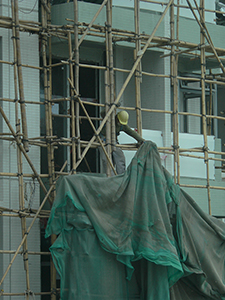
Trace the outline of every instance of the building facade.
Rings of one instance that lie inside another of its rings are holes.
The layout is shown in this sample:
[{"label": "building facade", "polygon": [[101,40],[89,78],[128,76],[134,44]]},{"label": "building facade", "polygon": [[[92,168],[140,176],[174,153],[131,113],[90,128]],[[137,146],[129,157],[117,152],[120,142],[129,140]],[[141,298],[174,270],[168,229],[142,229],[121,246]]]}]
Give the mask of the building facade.
[{"label": "building facade", "polygon": [[[22,69],[22,83],[15,79],[15,47],[13,43],[14,35],[7,22],[12,16],[12,3],[8,0],[0,0],[1,27],[0,34],[0,104],[14,130],[18,120],[21,120],[20,106],[15,104],[21,97],[19,93],[23,86],[25,100],[29,142],[29,150],[28,155],[38,174],[44,174],[43,179],[45,186],[49,188],[48,177],[49,173],[47,145],[43,146],[41,142],[46,138],[46,99],[46,82],[44,77],[45,67],[42,39],[46,37],[51,39],[47,50],[52,62],[51,77],[52,82],[50,98],[57,100],[51,106],[53,137],[62,138],[54,149],[54,158],[55,170],[59,171],[67,159],[66,172],[72,169],[71,145],[64,147],[63,142],[71,137],[71,117],[63,117],[71,112],[69,102],[59,100],[70,96],[70,69],[68,39],[59,30],[73,30],[74,22],[74,1],[56,0],[48,2],[51,13],[51,23],[56,29],[57,34],[44,28],[41,17],[43,10],[38,0],[24,0],[19,2],[18,16],[20,20],[20,38]],[[159,146],[162,163],[170,173],[174,175],[174,156],[169,153],[174,145],[173,132],[173,106],[174,92],[171,86],[171,19],[168,11],[155,33],[156,40],[148,47],[141,60],[140,84],[142,127],[142,136],[155,142]],[[222,118],[210,118],[207,127],[208,131],[207,142],[209,152],[208,174],[204,158],[204,152],[191,156],[180,156],[180,183],[204,211],[208,212],[208,183],[214,187],[210,191],[212,215],[225,219],[224,197],[225,193],[225,179],[222,164],[225,139],[224,126],[224,97],[225,87],[221,78],[218,84],[213,82],[222,72],[218,61],[208,49],[206,63],[206,75],[214,74],[211,81],[205,82],[205,102],[207,109],[207,114]],[[179,53],[177,83],[179,118],[178,116],[179,145],[180,149],[202,149],[204,146],[201,73],[202,64],[199,49],[208,45],[208,41],[203,45],[200,39],[200,28],[185,0],[180,0],[179,12],[175,6],[175,39],[183,42],[174,44]],[[4,118],[0,114],[0,130],[2,138],[0,142],[0,192],[0,207],[9,209],[4,211],[5,216],[0,216],[0,279],[1,279],[22,239],[21,214],[12,218],[6,214],[22,209],[19,201],[18,164],[18,155],[16,143]],[[79,93],[96,127],[100,125],[100,113],[105,103],[106,95],[106,77],[105,73],[107,61],[105,37],[101,30],[106,24],[107,12],[104,7],[94,22],[93,29],[85,38],[79,47]],[[31,252],[28,265],[30,282],[28,286],[22,255],[17,256],[1,287],[6,294],[2,299],[14,299],[13,293],[20,293],[15,299],[24,299],[24,291],[30,286],[30,299],[33,293],[50,291],[49,271],[50,262],[33,253],[47,250],[51,243],[43,238],[46,220],[37,219],[29,233],[27,250]],[[134,57],[135,41],[132,37],[135,30],[134,13],[134,0],[112,0],[112,28],[116,33],[113,39],[114,93],[115,99],[120,92],[135,61]],[[213,44],[217,50],[222,61],[225,54],[225,29],[222,15],[214,10],[223,10],[224,1],[205,0],[205,23]],[[44,196],[36,179],[27,160],[23,157],[22,163],[24,208],[34,210],[38,208]],[[160,4],[153,1],[140,2],[140,35],[151,35],[168,2],[165,0]],[[136,91],[135,76],[132,76],[120,98],[118,110],[122,107],[129,108],[129,125],[133,128],[137,128],[136,115]],[[81,36],[99,9],[103,1],[78,1],[78,18]],[[86,161],[79,165],[78,172],[100,172],[99,154],[95,146],[86,153]],[[81,109],[80,116],[80,140],[89,142],[93,135],[93,131]],[[128,165],[137,149],[124,149]],[[136,142],[122,133],[119,138],[120,144]],[[50,295],[36,295],[34,299],[50,299]],[[31,224],[32,218],[26,218],[26,229]],[[38,137],[42,137],[39,144],[31,143]],[[190,51],[183,51],[185,42],[188,46]],[[50,205],[46,204],[44,209],[50,209]],[[177,17],[179,13],[179,26]]]}]

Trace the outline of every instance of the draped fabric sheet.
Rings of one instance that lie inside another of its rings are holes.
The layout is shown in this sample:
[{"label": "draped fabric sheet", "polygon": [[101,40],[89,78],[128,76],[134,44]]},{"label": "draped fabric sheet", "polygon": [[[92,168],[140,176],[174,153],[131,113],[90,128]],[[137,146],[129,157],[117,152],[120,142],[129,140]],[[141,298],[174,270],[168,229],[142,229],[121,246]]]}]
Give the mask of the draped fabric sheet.
[{"label": "draped fabric sheet", "polygon": [[57,184],[57,193],[46,229],[46,238],[53,233],[59,235],[50,249],[57,270],[61,279],[61,300],[98,300],[102,299],[119,300],[133,299],[154,300],[182,300],[225,299],[224,265],[225,253],[225,224],[203,212],[189,195],[174,184],[172,176],[162,167],[156,144],[149,141],[144,143],[137,152],[131,163],[124,174],[109,178],[96,174],[78,174],[62,177]]}]

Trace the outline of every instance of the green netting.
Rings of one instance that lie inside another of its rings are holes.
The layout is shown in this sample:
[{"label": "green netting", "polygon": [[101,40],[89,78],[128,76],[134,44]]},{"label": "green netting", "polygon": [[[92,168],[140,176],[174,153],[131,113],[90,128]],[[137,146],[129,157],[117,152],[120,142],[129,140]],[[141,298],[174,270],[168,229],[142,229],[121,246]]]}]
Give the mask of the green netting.
[{"label": "green netting", "polygon": [[109,178],[95,174],[79,174],[62,177],[57,186],[57,194],[46,230],[46,238],[53,233],[59,236],[50,249],[58,272],[61,278],[61,300],[67,300],[77,299],[81,300],[118,299],[185,300],[216,299],[225,299],[224,270],[225,246],[225,224],[204,213],[188,195],[173,183],[172,177],[161,165],[161,161],[155,143],[147,142],[142,145],[124,174]]}]

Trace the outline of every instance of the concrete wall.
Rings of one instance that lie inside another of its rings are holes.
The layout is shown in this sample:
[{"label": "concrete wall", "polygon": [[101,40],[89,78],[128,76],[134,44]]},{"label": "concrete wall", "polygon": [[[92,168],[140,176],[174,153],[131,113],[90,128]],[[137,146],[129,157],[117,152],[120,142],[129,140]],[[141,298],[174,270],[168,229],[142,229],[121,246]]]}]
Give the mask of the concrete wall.
[{"label": "concrete wall", "polygon": [[[1,249],[8,250],[16,250],[22,239],[21,227],[19,218],[1,217],[0,235],[1,243]],[[23,293],[26,286],[25,275],[22,256],[18,255],[4,281],[3,286],[4,292]],[[0,180],[1,193],[0,200],[0,206],[6,207],[19,210],[18,178],[3,176]],[[22,63],[30,65],[39,66],[39,52],[38,36],[25,33],[20,33]],[[25,100],[34,101],[39,101],[39,71],[29,68],[22,68]],[[16,144],[5,141],[0,143],[0,150],[2,162],[0,166],[0,171],[17,173],[17,161]],[[15,99],[14,86],[14,74],[12,65],[2,64],[2,74],[0,83],[2,92],[1,95],[5,98]],[[27,104],[26,107],[29,138],[40,135],[39,105],[33,105]],[[30,287],[33,292],[40,292],[40,256],[29,256]],[[38,2],[34,0],[19,1],[19,18],[26,20],[38,21]],[[5,61],[13,62],[12,30],[1,29],[1,49],[2,59]],[[40,236],[39,221],[37,221],[33,227],[28,237],[28,251],[40,251]],[[35,180],[35,186],[32,179],[25,179],[28,200],[30,199],[30,187],[34,187],[34,196],[32,200],[32,208],[39,208],[39,185]],[[8,118],[15,131],[15,104],[3,101],[1,104]],[[38,173],[40,170],[40,152],[38,147],[31,146],[28,154]],[[0,254],[0,276],[4,273],[13,255],[4,254]],[[2,0],[1,7],[2,15],[11,17],[11,1],[7,0]],[[9,132],[8,127],[0,115],[0,126],[3,132]],[[31,169],[23,157],[23,173],[31,173]],[[31,219],[27,219],[27,228],[31,222]],[[24,296],[17,296],[16,299],[24,299]],[[28,207],[28,201],[25,202],[25,206]],[[11,299],[11,297],[6,297],[3,299]],[[40,297],[35,298],[40,300]]]}]

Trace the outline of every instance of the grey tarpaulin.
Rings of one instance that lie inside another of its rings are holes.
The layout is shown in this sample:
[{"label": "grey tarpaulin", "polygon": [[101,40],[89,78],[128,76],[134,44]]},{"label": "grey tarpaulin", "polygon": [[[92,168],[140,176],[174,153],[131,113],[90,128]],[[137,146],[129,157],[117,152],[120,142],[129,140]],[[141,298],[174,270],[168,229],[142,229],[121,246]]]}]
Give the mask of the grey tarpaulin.
[{"label": "grey tarpaulin", "polygon": [[120,175],[109,178],[96,174],[78,174],[62,177],[57,186],[57,195],[50,216],[46,230],[46,238],[53,233],[59,235],[50,249],[58,272],[61,278],[61,300],[98,300],[102,299],[121,300],[129,299],[176,300],[225,299],[224,269],[225,247],[225,224],[219,220],[208,215],[201,210],[190,196],[174,184],[172,176],[161,166],[161,161],[155,144],[151,142],[146,142],[139,149],[125,173]]}]

